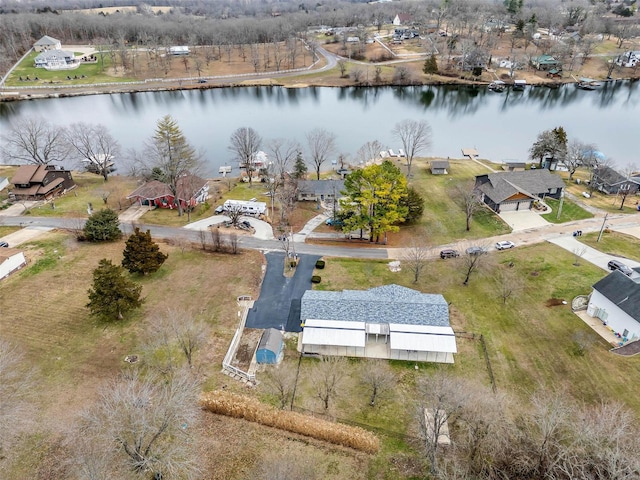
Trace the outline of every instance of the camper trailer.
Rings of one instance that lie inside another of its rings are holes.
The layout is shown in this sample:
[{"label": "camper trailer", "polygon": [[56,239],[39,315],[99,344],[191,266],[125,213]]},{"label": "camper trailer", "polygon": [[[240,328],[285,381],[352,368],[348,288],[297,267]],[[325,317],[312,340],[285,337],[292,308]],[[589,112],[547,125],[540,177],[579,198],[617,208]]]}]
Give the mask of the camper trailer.
[{"label": "camper trailer", "polygon": [[235,200],[226,200],[222,208],[226,211],[240,209],[241,213],[245,215],[249,215],[258,216],[264,214],[266,211],[266,203],[264,202],[251,201]]}]

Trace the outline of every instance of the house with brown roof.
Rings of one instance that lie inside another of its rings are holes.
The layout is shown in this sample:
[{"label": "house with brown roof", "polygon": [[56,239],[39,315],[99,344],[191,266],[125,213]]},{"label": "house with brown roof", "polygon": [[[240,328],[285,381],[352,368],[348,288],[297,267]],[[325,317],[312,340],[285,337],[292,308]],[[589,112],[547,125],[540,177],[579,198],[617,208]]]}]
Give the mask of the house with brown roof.
[{"label": "house with brown roof", "polygon": [[72,176],[70,171],[63,168],[50,165],[22,165],[17,170],[11,181],[14,187],[9,193],[10,199],[23,200],[44,200],[61,195],[75,186]]},{"label": "house with brown roof", "polygon": [[157,180],[153,180],[145,183],[139,187],[126,198],[132,200],[140,205],[171,209],[177,208],[178,200],[183,208],[196,206],[197,204],[202,203],[207,199],[209,188],[208,181],[192,174],[186,174],[178,179],[177,184],[177,195],[174,195],[170,188],[167,184]]},{"label": "house with brown roof", "polygon": [[564,182],[560,176],[545,169],[520,171],[498,172],[476,176],[475,187],[480,194],[481,200],[497,213],[508,211],[530,210],[533,202],[548,197],[559,199],[565,186]]}]

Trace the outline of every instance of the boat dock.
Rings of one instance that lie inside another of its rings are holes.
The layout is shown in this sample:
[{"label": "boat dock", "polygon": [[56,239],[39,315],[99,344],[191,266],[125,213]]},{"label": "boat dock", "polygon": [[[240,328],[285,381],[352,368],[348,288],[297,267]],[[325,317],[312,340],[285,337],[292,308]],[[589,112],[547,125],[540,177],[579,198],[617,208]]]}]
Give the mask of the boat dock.
[{"label": "boat dock", "polygon": [[462,148],[462,153],[463,157],[467,157],[471,159],[472,160],[477,160],[478,155],[479,157],[479,153],[476,149],[466,148]]}]

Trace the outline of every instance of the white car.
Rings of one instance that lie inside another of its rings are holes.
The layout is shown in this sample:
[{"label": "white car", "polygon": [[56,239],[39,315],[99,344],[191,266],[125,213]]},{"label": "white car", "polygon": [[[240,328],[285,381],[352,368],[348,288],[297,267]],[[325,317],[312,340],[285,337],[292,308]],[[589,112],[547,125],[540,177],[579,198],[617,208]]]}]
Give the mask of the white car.
[{"label": "white car", "polygon": [[591,196],[588,192],[584,191],[583,193],[582,191],[582,196],[585,198],[590,198]]},{"label": "white car", "polygon": [[496,243],[496,250],[502,250],[509,249],[515,247],[515,245],[513,242],[509,241],[501,241]]}]

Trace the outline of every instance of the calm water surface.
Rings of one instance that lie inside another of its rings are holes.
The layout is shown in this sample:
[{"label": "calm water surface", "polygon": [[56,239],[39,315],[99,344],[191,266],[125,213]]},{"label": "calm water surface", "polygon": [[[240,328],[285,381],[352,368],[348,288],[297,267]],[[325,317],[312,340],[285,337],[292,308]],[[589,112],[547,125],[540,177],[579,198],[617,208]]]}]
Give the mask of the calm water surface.
[{"label": "calm water surface", "polygon": [[493,93],[484,88],[458,87],[308,88],[258,87],[103,95],[0,103],[0,131],[5,132],[17,119],[40,116],[63,126],[79,121],[105,124],[124,149],[140,149],[153,132],[158,119],[169,113],[175,118],[189,141],[205,155],[210,175],[216,175],[220,165],[237,165],[228,147],[231,133],[239,127],[253,127],[266,141],[275,138],[295,139],[305,146],[305,133],[319,126],[336,135],[338,152],[354,158],[356,152],[366,141],[377,140],[388,148],[397,149],[401,146],[391,133],[395,124],[402,119],[428,120],[433,130],[433,145],[425,155],[460,158],[462,148],[476,148],[482,157],[497,161],[527,158],[527,151],[540,131],[563,125],[571,139],[575,138],[593,143],[618,165],[639,164],[638,152],[640,143],[640,82],[617,82],[606,85],[599,91],[581,91],[570,85],[556,89],[529,87],[523,92]]}]

